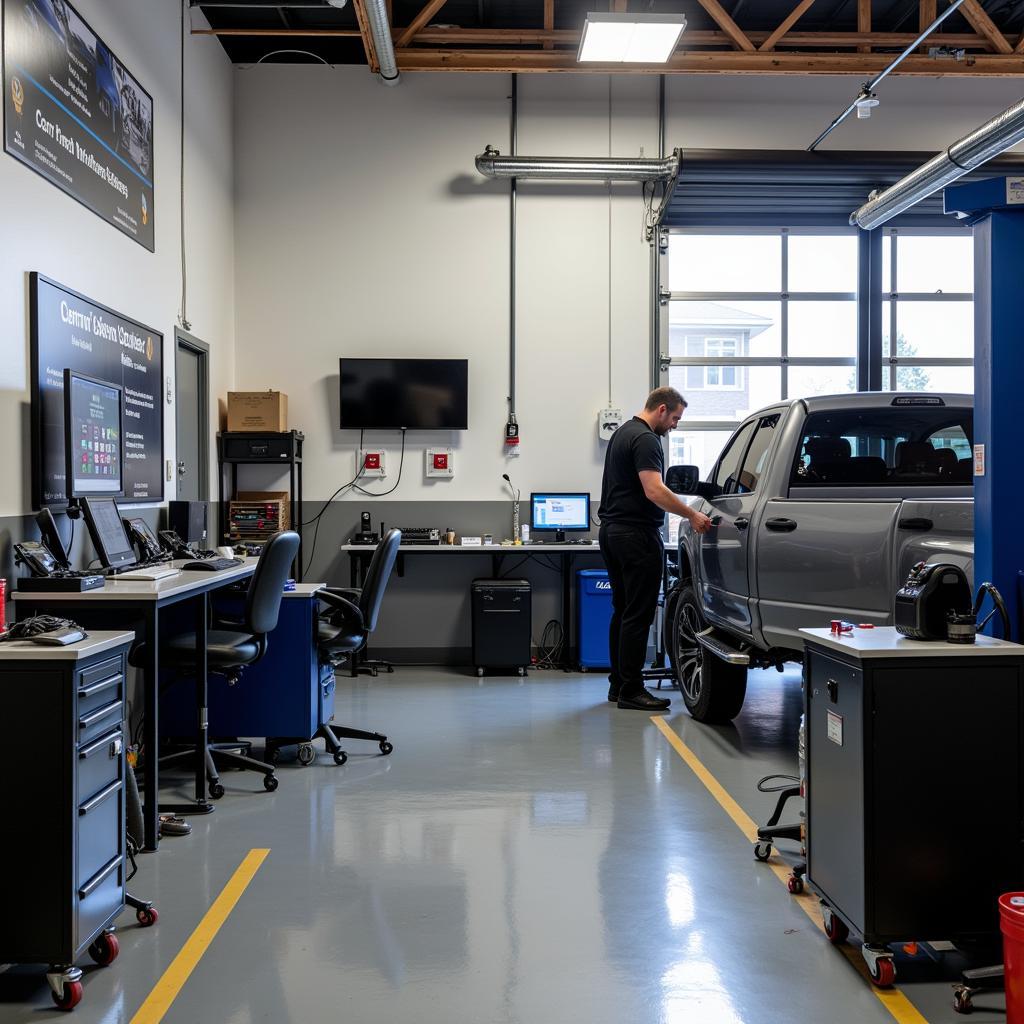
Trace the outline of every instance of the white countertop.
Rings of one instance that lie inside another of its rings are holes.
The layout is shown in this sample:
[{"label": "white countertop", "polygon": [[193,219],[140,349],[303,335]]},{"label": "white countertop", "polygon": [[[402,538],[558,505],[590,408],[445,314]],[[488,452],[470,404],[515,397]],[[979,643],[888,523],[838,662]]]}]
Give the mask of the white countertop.
[{"label": "white countertop", "polygon": [[101,630],[92,630],[85,640],[66,646],[52,646],[36,644],[27,640],[18,640],[0,643],[0,665],[5,661],[30,660],[50,661],[55,660],[68,660],[75,661],[107,651],[124,644],[134,642],[136,635],[132,632]]},{"label": "white countertop", "polygon": [[[218,585],[251,576],[259,558],[247,557],[242,565],[216,571],[201,570],[181,571],[176,575],[154,581],[134,580],[119,580],[117,576],[106,577],[104,587],[94,590],[81,592],[57,591],[14,591],[14,601],[28,599],[49,604],[65,601],[121,601],[128,599],[144,602],[153,601],[186,593],[200,585],[214,582]],[[187,560],[177,560],[169,563],[171,567],[180,568]]]},{"label": "white countertop", "polygon": [[997,655],[1024,655],[1024,646],[979,634],[974,645],[951,644],[944,641],[919,641],[908,638],[898,633],[894,627],[877,627],[873,629],[854,629],[853,633],[834,634],[828,628],[805,628],[799,630],[803,637],[825,647],[859,659],[866,658],[886,658],[973,657]]},{"label": "white countertop", "polygon": [[322,583],[296,583],[294,591],[285,591],[283,595],[285,599],[289,598],[308,597],[312,596],[322,589],[328,584]]},{"label": "white countertop", "polygon": [[[499,554],[503,555],[557,553],[588,553],[599,552],[598,542],[594,541],[586,544],[544,544],[532,543],[520,545],[504,545],[498,544],[471,546],[441,544],[437,545],[404,544],[399,546],[399,554],[408,553],[436,553]],[[364,552],[372,555],[376,545],[366,545],[346,544],[341,546],[342,552]]]}]

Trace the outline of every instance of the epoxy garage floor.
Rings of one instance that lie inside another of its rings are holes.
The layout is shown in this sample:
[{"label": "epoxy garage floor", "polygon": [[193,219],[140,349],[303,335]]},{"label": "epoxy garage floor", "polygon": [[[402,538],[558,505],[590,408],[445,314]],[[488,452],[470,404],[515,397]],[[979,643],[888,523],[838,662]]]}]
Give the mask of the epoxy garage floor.
[{"label": "epoxy garage floor", "polygon": [[[755,862],[737,821],[766,819],[774,801],[754,789],[757,778],[772,771],[795,773],[800,696],[798,673],[752,673],[747,706],[733,727],[706,728],[689,719],[676,694],[667,737],[645,713],[619,711],[605,702],[604,677],[535,672],[529,679],[472,677],[449,671],[407,668],[376,679],[339,680],[338,721],[386,731],[396,746],[391,757],[379,757],[375,747],[350,740],[351,761],[340,769],[322,755],[311,768],[284,759],[277,793],[267,794],[254,774],[226,773],[227,795],[187,838],[164,839],[159,853],[143,856],[132,890],[157,902],[161,917],[155,928],[141,930],[127,913],[119,930],[122,954],[111,968],[86,968],[85,995],[73,1018],[80,1023],[297,1022],[521,1024],[749,1024],[791,1020],[852,1024],[954,1021],[950,984],[958,966],[925,953],[899,959],[899,989],[881,999],[863,977],[858,947],[832,948],[824,938],[813,898],[788,895],[782,869]],[[18,966],[0,970],[0,1024],[64,1017],[51,1004],[42,968]],[[237,901],[190,973],[178,954],[233,876]],[[973,1021],[1004,1021],[1002,995],[978,999]],[[253,849],[270,849],[247,885],[235,874]],[[164,995],[149,995],[166,971]]]}]

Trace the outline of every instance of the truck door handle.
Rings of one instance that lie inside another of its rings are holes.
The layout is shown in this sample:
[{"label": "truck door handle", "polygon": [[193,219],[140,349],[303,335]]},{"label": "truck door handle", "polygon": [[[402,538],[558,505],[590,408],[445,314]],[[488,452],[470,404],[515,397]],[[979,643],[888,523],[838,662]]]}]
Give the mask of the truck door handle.
[{"label": "truck door handle", "polygon": [[737,529],[742,531],[747,529],[749,525],[749,518],[745,517],[740,517],[734,520],[734,524]]},{"label": "truck door handle", "polygon": [[919,531],[926,532],[932,529],[934,525],[933,520],[923,517],[917,518],[908,518],[900,519],[898,523],[899,528],[903,530]]},{"label": "truck door handle", "polygon": [[767,530],[774,532],[791,532],[795,530],[798,524],[793,520],[785,518],[773,518],[766,521],[765,526]]},{"label": "truck door handle", "polygon": [[720,525],[722,521],[722,517],[719,515],[713,515],[709,517],[712,525],[716,527]]}]

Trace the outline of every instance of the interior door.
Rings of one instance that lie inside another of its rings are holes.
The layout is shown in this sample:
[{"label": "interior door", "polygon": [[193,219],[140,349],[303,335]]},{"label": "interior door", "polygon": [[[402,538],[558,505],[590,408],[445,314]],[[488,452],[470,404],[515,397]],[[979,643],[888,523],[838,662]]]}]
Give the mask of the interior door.
[{"label": "interior door", "polygon": [[208,352],[202,344],[179,333],[177,337],[175,373],[176,391],[176,497],[180,500],[208,500],[208,439],[209,431],[207,369]]}]

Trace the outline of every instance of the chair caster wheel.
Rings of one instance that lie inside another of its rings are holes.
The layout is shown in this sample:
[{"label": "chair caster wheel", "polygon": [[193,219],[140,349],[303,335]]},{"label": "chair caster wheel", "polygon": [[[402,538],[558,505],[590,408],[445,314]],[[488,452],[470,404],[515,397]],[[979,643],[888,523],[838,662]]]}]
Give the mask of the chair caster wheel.
[{"label": "chair caster wheel", "polygon": [[218,782],[209,783],[209,794],[212,799],[219,800],[224,796],[226,791],[224,785]]},{"label": "chair caster wheel", "polygon": [[348,755],[345,751],[339,750],[334,753],[333,757],[335,764],[340,766],[346,763],[348,759]]},{"label": "chair caster wheel", "polygon": [[148,908],[140,908],[136,913],[136,917],[137,921],[141,927],[150,927],[156,924],[159,917],[157,909],[153,906]]},{"label": "chair caster wheel", "polygon": [[382,741],[379,745],[380,753],[385,756],[391,754],[393,751],[393,746],[390,742],[386,741]]},{"label": "chair caster wheel", "polygon": [[753,848],[753,854],[756,860],[761,862],[765,862],[770,858],[772,851],[772,847],[771,843],[763,842],[757,842]]},{"label": "chair caster wheel", "polygon": [[972,996],[970,990],[962,986],[954,990],[953,1005],[955,1012],[962,1014],[970,1014],[973,1010]]},{"label": "chair caster wheel", "polygon": [[81,1001],[83,993],[83,987],[80,981],[64,983],[63,995],[58,996],[55,992],[51,993],[55,1004],[61,1010],[69,1011],[75,1007]]},{"label": "chair caster wheel", "polygon": [[263,783],[266,790],[270,792],[277,790],[279,783],[275,775],[265,775],[263,779]]},{"label": "chair caster wheel", "polygon": [[101,933],[88,948],[89,955],[97,965],[104,967],[108,966],[116,960],[119,953],[119,943],[117,937],[112,933]]},{"label": "chair caster wheel", "polygon": [[271,748],[268,748],[265,753],[265,760],[270,764],[274,766],[278,765],[280,758],[279,749],[275,747]]},{"label": "chair caster wheel", "polygon": [[316,757],[315,749],[311,743],[303,743],[298,746],[298,762],[304,766],[308,766],[313,763]]}]

